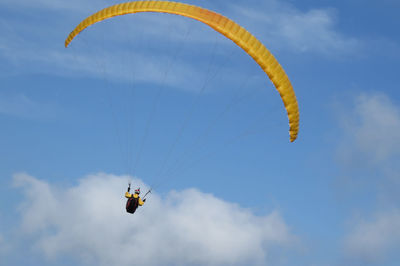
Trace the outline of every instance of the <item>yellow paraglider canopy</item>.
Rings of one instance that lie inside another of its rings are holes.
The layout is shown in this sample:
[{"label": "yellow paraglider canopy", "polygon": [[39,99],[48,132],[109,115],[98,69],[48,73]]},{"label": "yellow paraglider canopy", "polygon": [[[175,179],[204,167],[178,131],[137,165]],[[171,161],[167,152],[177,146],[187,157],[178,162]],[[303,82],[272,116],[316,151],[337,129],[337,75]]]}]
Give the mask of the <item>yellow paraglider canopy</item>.
[{"label": "yellow paraglider canopy", "polygon": [[244,28],[228,18],[217,13],[197,6],[174,2],[166,1],[136,1],[134,2],[128,2],[114,5],[104,9],[90,16],[84,20],[70,33],[65,42],[65,48],[69,45],[73,38],[86,28],[93,24],[111,17],[127,14],[143,12],[155,12],[175,14],[195,19],[206,24],[215,30],[233,41],[255,60],[269,77],[278,91],[284,103],[288,115],[290,130],[289,128],[290,140],[292,142],[297,138],[299,127],[299,109],[295,94],[289,79],[281,66],[275,58],[261,42]]}]

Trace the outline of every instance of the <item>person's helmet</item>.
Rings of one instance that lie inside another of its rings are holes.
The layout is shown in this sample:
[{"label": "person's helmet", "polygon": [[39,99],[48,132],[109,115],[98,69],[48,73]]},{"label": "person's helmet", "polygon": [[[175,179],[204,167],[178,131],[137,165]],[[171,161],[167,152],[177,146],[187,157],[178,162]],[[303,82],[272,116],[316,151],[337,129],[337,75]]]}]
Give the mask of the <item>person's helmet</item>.
[{"label": "person's helmet", "polygon": [[140,188],[138,188],[135,190],[135,194],[140,194]]}]

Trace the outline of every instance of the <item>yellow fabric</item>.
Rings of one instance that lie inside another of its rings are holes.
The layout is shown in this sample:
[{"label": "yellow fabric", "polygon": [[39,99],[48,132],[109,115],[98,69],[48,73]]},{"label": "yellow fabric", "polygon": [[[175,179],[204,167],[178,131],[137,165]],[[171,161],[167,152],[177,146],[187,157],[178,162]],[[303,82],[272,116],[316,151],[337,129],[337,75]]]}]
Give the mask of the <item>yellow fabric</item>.
[{"label": "yellow fabric", "polygon": [[192,5],[181,3],[166,1],[137,1],[133,2],[128,2],[114,5],[104,9],[90,16],[81,22],[69,35],[65,41],[65,47],[67,47],[74,37],[87,27],[93,24],[111,17],[132,13],[145,12],[157,12],[175,14],[191,18],[203,22],[215,30],[233,41],[251,56],[260,66],[269,77],[278,91],[282,99],[288,115],[290,130],[289,128],[290,140],[292,142],[297,138],[299,126],[299,110],[298,105],[294,91],[288,77],[279,63],[263,44],[241,26],[226,17],[212,11]]},{"label": "yellow fabric", "polygon": [[140,198],[138,194],[131,194],[128,192],[126,192],[125,195],[126,198],[131,198],[131,197],[135,198],[139,198],[138,201],[139,206],[142,206],[144,203],[142,199]]}]

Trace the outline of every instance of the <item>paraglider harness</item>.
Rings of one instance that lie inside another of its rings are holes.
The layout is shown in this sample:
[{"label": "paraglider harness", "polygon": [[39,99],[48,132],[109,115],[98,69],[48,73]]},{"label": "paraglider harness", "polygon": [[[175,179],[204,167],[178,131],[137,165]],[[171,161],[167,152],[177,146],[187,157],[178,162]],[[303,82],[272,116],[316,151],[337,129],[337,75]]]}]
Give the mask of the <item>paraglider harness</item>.
[{"label": "paraglider harness", "polygon": [[[135,212],[139,205],[139,196],[137,197],[132,197],[128,198],[126,205],[126,211],[129,213],[133,214]],[[144,200],[147,195],[147,194],[150,193],[151,193],[151,189],[148,191],[147,191],[143,198]],[[130,188],[131,184],[129,182],[127,191],[130,192]]]}]

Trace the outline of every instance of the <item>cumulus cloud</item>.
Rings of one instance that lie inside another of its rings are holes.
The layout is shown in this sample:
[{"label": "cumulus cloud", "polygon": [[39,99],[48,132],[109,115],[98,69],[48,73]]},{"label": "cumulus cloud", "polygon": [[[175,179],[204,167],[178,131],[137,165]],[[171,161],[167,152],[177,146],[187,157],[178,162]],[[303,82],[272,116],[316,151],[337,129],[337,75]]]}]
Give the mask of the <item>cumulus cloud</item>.
[{"label": "cumulus cloud", "polygon": [[396,209],[390,212],[378,213],[374,215],[372,219],[359,221],[354,227],[345,241],[345,247],[348,254],[353,257],[369,262],[376,262],[383,258],[388,252],[393,251],[398,254],[400,251],[400,211]]},{"label": "cumulus cloud", "polygon": [[[34,246],[36,251],[55,261],[58,257],[65,256],[75,258],[84,264],[111,265],[130,265],[134,263],[140,265],[242,265],[246,264],[267,265],[274,248],[286,249],[295,243],[296,237],[292,235],[280,214],[276,211],[264,216],[256,216],[250,211],[235,204],[224,201],[213,196],[194,189],[174,191],[163,197],[153,193],[148,201],[132,216],[124,211],[125,200],[122,195],[125,189],[127,177],[123,177],[105,174],[86,175],[76,186],[61,190],[46,182],[23,173],[14,175],[15,185],[21,188],[26,197],[21,206],[21,214],[22,218],[21,229],[25,234],[34,236]],[[144,191],[148,188],[139,180],[133,180]]]}]

